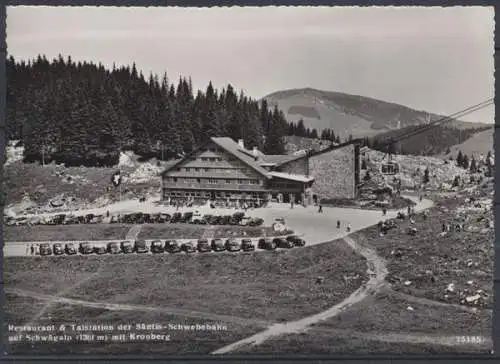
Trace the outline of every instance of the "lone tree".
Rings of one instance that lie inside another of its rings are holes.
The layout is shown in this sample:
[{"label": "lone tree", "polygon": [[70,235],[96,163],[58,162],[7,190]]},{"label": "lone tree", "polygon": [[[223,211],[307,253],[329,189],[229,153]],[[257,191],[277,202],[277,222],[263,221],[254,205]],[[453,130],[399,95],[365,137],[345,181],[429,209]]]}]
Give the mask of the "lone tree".
[{"label": "lone tree", "polygon": [[476,173],[477,171],[477,164],[475,159],[473,155],[470,162],[470,172],[472,173]]},{"label": "lone tree", "polygon": [[465,169],[468,169],[469,167],[469,159],[467,155],[464,155],[462,163],[462,167]]},{"label": "lone tree", "polygon": [[460,178],[459,176],[455,176],[454,181],[453,179],[452,187],[458,187],[460,183]]},{"label": "lone tree", "polygon": [[461,167],[463,164],[463,158],[464,158],[462,153],[463,152],[459,151],[456,159],[457,165],[457,166]]},{"label": "lone tree", "polygon": [[427,167],[424,172],[423,179],[424,180],[422,180],[424,184],[425,184],[429,183],[430,179],[429,173],[429,169]]}]

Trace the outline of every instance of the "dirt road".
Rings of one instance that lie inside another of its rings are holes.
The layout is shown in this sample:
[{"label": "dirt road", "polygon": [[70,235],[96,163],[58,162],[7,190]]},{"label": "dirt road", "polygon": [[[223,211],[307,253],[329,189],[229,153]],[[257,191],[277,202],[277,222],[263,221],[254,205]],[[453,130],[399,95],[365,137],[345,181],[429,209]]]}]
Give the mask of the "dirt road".
[{"label": "dirt road", "polygon": [[[184,317],[231,323],[239,325],[252,325],[266,327],[270,322],[254,319],[249,319],[226,315],[223,315],[184,309],[164,307],[155,307],[139,305],[107,303],[103,302],[94,302],[82,300],[63,297],[59,295],[49,295],[13,288],[6,288],[4,292],[24,297],[28,297],[47,302],[47,305],[52,305],[56,303],[93,308],[102,309],[113,311],[153,312],[161,313],[167,315],[176,315]],[[31,322],[36,322],[32,318]],[[38,318],[41,316],[34,316]]]}]

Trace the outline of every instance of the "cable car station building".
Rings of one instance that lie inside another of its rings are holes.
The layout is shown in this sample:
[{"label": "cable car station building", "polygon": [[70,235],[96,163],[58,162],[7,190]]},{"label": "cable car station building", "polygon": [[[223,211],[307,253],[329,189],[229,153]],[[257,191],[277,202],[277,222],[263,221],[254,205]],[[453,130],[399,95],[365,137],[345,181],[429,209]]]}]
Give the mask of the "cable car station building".
[{"label": "cable car station building", "polygon": [[227,137],[213,137],[207,143],[167,168],[162,174],[163,199],[173,202],[190,200],[199,203],[205,203],[210,200],[224,204],[235,203],[253,203],[258,205],[269,201],[302,203],[308,205],[320,199],[356,199],[359,180],[359,146],[355,141],[333,146],[319,152],[297,155],[266,155],[255,148],[251,150],[245,148],[243,140],[237,142]]}]

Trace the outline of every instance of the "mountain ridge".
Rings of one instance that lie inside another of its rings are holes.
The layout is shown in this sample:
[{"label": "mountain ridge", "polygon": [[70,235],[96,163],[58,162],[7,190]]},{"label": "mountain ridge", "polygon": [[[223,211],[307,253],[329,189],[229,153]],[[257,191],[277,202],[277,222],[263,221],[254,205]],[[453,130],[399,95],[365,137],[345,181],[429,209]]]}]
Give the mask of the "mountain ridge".
[{"label": "mountain ridge", "polygon": [[[412,126],[420,125],[442,119],[446,115],[440,115],[421,110],[417,110],[407,106],[392,102],[385,101],[369,97],[344,93],[335,91],[327,91],[306,87],[276,91],[263,97],[271,107],[277,106],[285,115],[289,122],[298,122],[301,118],[307,128],[315,128],[320,132],[325,128],[333,129],[336,134],[344,138],[350,135],[354,137],[368,137],[394,130]],[[463,121],[455,119],[444,124],[459,129],[471,129],[492,126],[492,124]]]}]

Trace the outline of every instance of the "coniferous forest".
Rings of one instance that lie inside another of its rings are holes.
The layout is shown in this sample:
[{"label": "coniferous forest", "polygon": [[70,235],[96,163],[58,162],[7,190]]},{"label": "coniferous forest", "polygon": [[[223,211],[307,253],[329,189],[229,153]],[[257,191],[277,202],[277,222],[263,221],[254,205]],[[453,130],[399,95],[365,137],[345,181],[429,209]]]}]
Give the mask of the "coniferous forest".
[{"label": "coniferous forest", "polygon": [[[210,83],[205,90],[194,92],[190,79],[180,78],[175,84],[168,79],[166,74],[160,78],[154,75],[146,77],[134,65],[109,70],[100,64],[73,61],[62,57],[49,61],[43,56],[28,62],[18,62],[11,56],[7,61],[7,139],[20,140],[24,148],[24,162],[38,161],[64,163],[68,166],[108,166],[117,164],[120,150],[132,150],[143,158],[172,159],[189,152],[213,136],[227,136],[236,140],[242,138],[248,147],[256,146],[267,154],[281,154],[285,152],[283,136],[288,134],[293,127],[288,124],[282,112],[275,108],[270,110],[265,100],[259,102],[239,93],[230,85],[219,91]],[[301,133],[318,135],[315,130],[310,131],[300,129]]]},{"label": "coniferous forest", "polygon": [[[204,90],[194,91],[190,78],[181,78],[174,83],[164,74],[161,78],[156,75],[145,76],[133,65],[106,69],[103,65],[86,62],[73,62],[70,56],[66,59],[61,56],[51,61],[41,55],[31,61],[16,61],[13,57],[7,58],[7,140],[19,140],[24,147],[24,162],[63,163],[69,166],[110,166],[118,164],[120,151],[131,150],[144,159],[155,158],[165,160],[178,158],[204,143],[212,136],[226,136],[235,139],[244,139],[248,148],[255,146],[267,154],[285,154],[285,135],[314,138],[340,143],[340,138],[331,129],[325,129],[318,133],[316,129],[306,128],[302,120],[288,123],[284,115],[277,107],[271,109],[265,100],[257,101],[228,85],[221,90],[216,90],[210,82]],[[404,154],[429,155],[441,153],[448,147],[462,142],[483,128],[461,130],[441,125],[411,137],[396,145],[389,143],[393,152]],[[374,149],[387,152],[388,142],[409,131],[415,131],[426,126],[412,126],[400,130],[383,133],[372,138],[364,138],[364,144]]]}]

